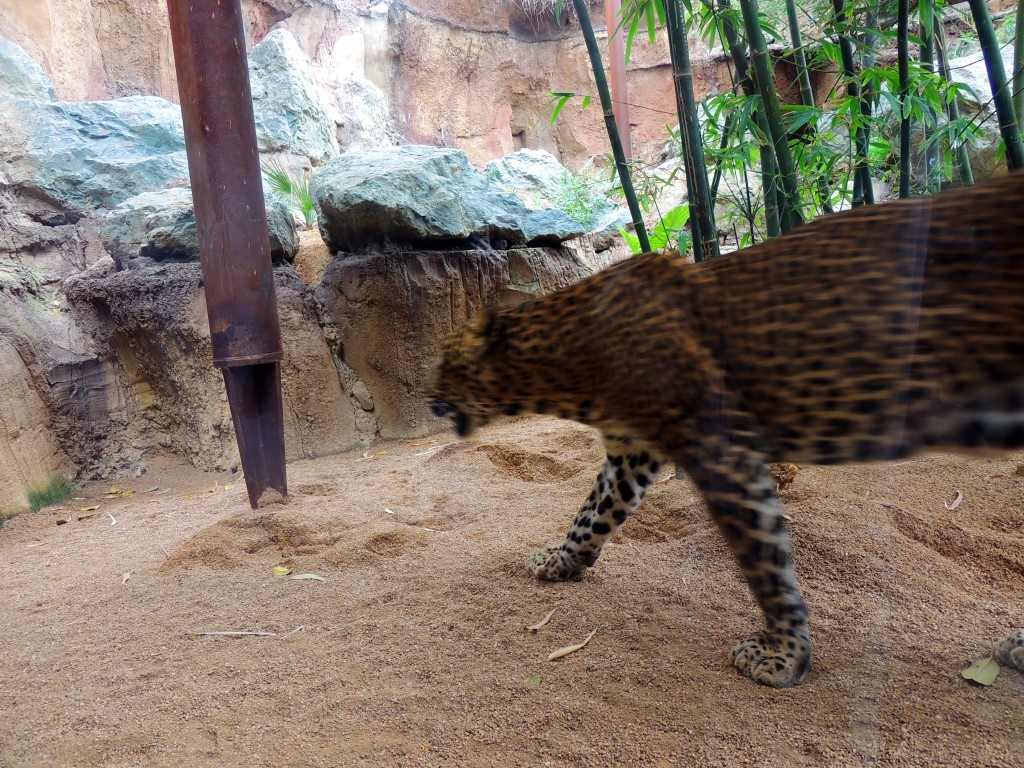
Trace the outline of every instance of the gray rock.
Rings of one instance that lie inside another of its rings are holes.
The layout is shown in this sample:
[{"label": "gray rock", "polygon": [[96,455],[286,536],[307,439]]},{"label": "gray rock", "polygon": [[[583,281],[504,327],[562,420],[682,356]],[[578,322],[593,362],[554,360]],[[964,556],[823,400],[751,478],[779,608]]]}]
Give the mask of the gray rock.
[{"label": "gray rock", "polygon": [[334,135],[335,121],[330,113],[331,96],[319,82],[311,63],[292,33],[284,29],[277,29],[252,48],[249,55],[249,71],[254,107],[258,145],[261,152],[283,152],[308,157],[314,165],[320,164],[340,151]]},{"label": "gray rock", "polygon": [[465,246],[477,238],[497,247],[519,244],[556,244],[584,233],[579,224],[557,211],[534,211],[526,208],[521,199],[489,182],[484,174],[472,167],[463,151],[429,146],[408,145],[384,150],[349,151],[314,171],[310,191],[316,204],[323,238],[334,251],[358,251],[386,240],[422,246]]},{"label": "gray rock", "polygon": [[521,197],[529,208],[541,210],[554,208],[564,212],[589,231],[605,234],[617,232],[617,227],[630,221],[628,210],[620,208],[600,193],[578,184],[573,184],[574,178],[571,172],[550,153],[544,150],[521,149],[516,152],[491,161],[485,171],[487,178],[504,189]]},{"label": "gray rock", "polygon": [[[187,187],[143,193],[124,201],[106,217],[102,232],[103,245],[121,269],[144,263],[167,261],[199,261],[199,253],[197,231],[191,190]],[[298,249],[298,236],[293,217],[287,207],[275,198],[268,196],[266,200],[272,259],[292,261]]]},{"label": "gray rock", "polygon": [[510,154],[490,161],[485,168],[486,177],[507,191],[520,195],[528,205],[539,207],[550,207],[560,188],[566,168],[550,153],[545,150],[522,149]]},{"label": "gray rock", "polygon": [[12,42],[0,37],[0,101],[5,97],[41,101],[56,101],[56,95],[52,82],[40,65],[33,60],[21,47]]},{"label": "gray rock", "polygon": [[377,85],[363,78],[348,78],[334,89],[337,110],[336,123],[336,136],[338,144],[342,149],[361,149],[389,147],[400,143],[400,135],[391,120],[385,95]]},{"label": "gray rock", "polygon": [[0,147],[0,162],[10,186],[55,205],[73,217],[101,208],[112,208],[127,198],[145,191],[187,184],[189,176],[179,107],[163,99],[147,96],[132,96],[112,101],[86,102],[38,102],[25,99],[11,99],[7,108],[0,108],[0,134],[5,137]]},{"label": "gray rock", "polygon": [[[974,98],[965,98],[961,103],[965,105],[967,110],[976,111],[982,107],[987,112],[994,112],[993,95],[984,59],[980,51],[975,51],[969,54],[949,60],[950,73],[952,80],[968,86],[974,94]],[[1012,77],[1013,69],[1013,45],[1003,46],[1001,51],[1004,70],[1008,78]]]},{"label": "gray rock", "polygon": [[374,408],[374,403],[372,395],[364,382],[360,380],[352,387],[352,395],[359,404],[362,409],[366,411],[372,411]]}]

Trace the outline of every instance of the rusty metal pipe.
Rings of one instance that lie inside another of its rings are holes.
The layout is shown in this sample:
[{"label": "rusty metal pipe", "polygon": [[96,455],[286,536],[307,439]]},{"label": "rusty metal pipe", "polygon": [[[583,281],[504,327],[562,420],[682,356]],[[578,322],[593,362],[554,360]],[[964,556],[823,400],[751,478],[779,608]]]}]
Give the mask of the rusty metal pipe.
[{"label": "rusty metal pipe", "polygon": [[256,508],[259,498],[268,487],[287,494],[279,362],[283,356],[247,62],[240,0],[167,0],[207,304],[214,366],[222,368],[251,507]]},{"label": "rusty metal pipe", "polygon": [[609,63],[611,94],[616,125],[627,163],[632,160],[632,149],[630,115],[625,63],[625,28],[612,36],[618,24],[621,10],[621,0],[606,0],[605,6],[609,53]]}]

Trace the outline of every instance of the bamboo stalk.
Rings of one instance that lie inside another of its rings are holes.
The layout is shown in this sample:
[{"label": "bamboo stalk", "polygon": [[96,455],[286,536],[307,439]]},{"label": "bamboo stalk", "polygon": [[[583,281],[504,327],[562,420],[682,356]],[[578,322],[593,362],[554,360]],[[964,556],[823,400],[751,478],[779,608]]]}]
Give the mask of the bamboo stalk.
[{"label": "bamboo stalk", "polygon": [[814,96],[801,35],[795,0],[786,0],[786,10],[791,42],[795,56],[798,79],[803,104],[807,106],[814,106]]},{"label": "bamboo stalk", "polygon": [[719,255],[719,245],[711,202],[702,140],[693,87],[693,78],[685,29],[679,0],[665,0],[666,24],[668,28],[677,110],[680,123],[682,144],[691,209],[691,226],[693,241],[694,259],[699,262]]},{"label": "bamboo stalk", "polygon": [[[940,17],[937,13],[935,19],[935,34],[934,39],[937,62],[941,75],[948,83],[951,79],[951,75],[947,53],[948,46],[945,28]],[[961,139],[955,149],[961,185],[969,185],[975,183],[965,140]],[[958,99],[954,98],[948,102],[947,111],[949,122],[954,123],[960,118]]]},{"label": "bamboo stalk", "polygon": [[799,191],[796,168],[788,142],[788,135],[784,129],[779,101],[775,88],[766,42],[761,29],[757,0],[740,0],[741,9],[751,53],[751,64],[754,71],[757,88],[762,100],[770,139],[773,144],[787,206],[783,229],[788,230],[803,224],[802,208]]},{"label": "bamboo stalk", "polygon": [[1015,112],[1018,122],[1018,127],[1024,130],[1024,0],[1018,0],[1015,21],[1013,68],[1012,82]]},{"label": "bamboo stalk", "polygon": [[985,0],[969,0],[969,4],[977,30],[988,73],[1001,134],[1006,146],[1006,154],[1008,166],[1011,171],[1024,168],[1024,149],[1004,68],[990,13]]},{"label": "bamboo stalk", "polygon": [[899,198],[910,198],[911,148],[911,117],[905,110],[910,88],[909,61],[909,18],[910,0],[898,0],[897,38],[898,65],[900,84],[899,102],[901,106],[900,125]]},{"label": "bamboo stalk", "polygon": [[610,95],[599,48],[590,19],[586,0],[573,0],[574,5],[587,48],[597,88],[601,102],[608,136],[619,177],[641,248],[645,252],[650,251],[650,243],[632,182],[617,128],[612,101]]},{"label": "bamboo stalk", "polygon": [[[934,73],[934,62],[933,25],[927,22],[928,4],[933,0],[924,0],[919,4],[920,20],[920,37],[921,41],[919,61],[923,72]],[[929,143],[931,131],[926,120],[923,127],[923,156],[925,187],[925,193],[934,193],[938,187],[936,175],[937,169],[938,147],[933,143]],[[937,17],[936,9],[932,8],[931,15]],[[934,116],[933,111],[929,108],[928,112]]]},{"label": "bamboo stalk", "polygon": [[[787,208],[784,196],[778,195],[778,165],[775,159],[775,150],[765,117],[763,108],[758,108],[753,115],[765,139],[758,144],[761,172],[762,193],[765,200],[766,232],[769,238],[775,237],[781,234],[780,215],[785,217]],[[758,93],[751,76],[747,49],[731,21],[727,16],[722,16],[722,29],[735,69],[735,80],[747,96],[753,96]],[[730,9],[730,0],[720,0],[723,8]],[[709,8],[712,0],[702,0]],[[715,186],[717,196],[718,177],[716,175]],[[778,197],[783,197],[783,205],[779,205]],[[748,204],[750,204],[749,183],[748,185]]]},{"label": "bamboo stalk", "polygon": [[[838,34],[842,63],[843,75],[846,80],[848,96],[856,100],[863,114],[863,107],[860,96],[860,90],[855,77],[854,55],[852,43],[845,31],[846,15],[844,0],[832,0],[835,17],[835,26]],[[854,192],[853,207],[869,203],[873,200],[869,168],[867,164],[869,147],[866,132],[859,124],[854,131],[854,143],[855,149],[853,162],[854,170]]]}]

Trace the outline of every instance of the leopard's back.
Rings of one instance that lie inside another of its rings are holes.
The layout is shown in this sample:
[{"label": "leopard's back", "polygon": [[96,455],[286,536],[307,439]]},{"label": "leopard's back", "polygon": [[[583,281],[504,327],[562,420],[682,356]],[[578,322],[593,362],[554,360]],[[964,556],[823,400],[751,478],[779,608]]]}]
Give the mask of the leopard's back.
[{"label": "leopard's back", "polygon": [[[1009,211],[1024,209],[1024,174],[950,193],[822,218],[787,237],[692,269],[688,273],[694,327],[724,371],[739,406],[749,412],[772,454],[779,459],[825,463],[894,458],[924,446],[1010,448],[1024,446],[1024,243]],[[852,242],[850,222],[856,222],[861,237]]]}]

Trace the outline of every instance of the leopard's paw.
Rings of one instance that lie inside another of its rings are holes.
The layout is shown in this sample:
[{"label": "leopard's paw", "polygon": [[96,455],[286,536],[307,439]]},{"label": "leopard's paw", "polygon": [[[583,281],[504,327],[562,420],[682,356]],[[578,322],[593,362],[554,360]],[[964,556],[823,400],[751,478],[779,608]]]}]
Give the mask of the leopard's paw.
[{"label": "leopard's paw", "polygon": [[539,580],[556,582],[580,579],[588,566],[578,562],[561,546],[555,546],[536,550],[527,558],[525,564],[528,571]]},{"label": "leopard's paw", "polygon": [[811,643],[808,637],[793,638],[762,630],[750,636],[736,645],[731,653],[733,663],[742,673],[760,684],[778,688],[785,688],[797,685],[801,682],[811,663]]},{"label": "leopard's paw", "polygon": [[1019,629],[996,642],[995,656],[999,662],[1005,666],[1019,670],[1024,672],[1024,629]]}]

